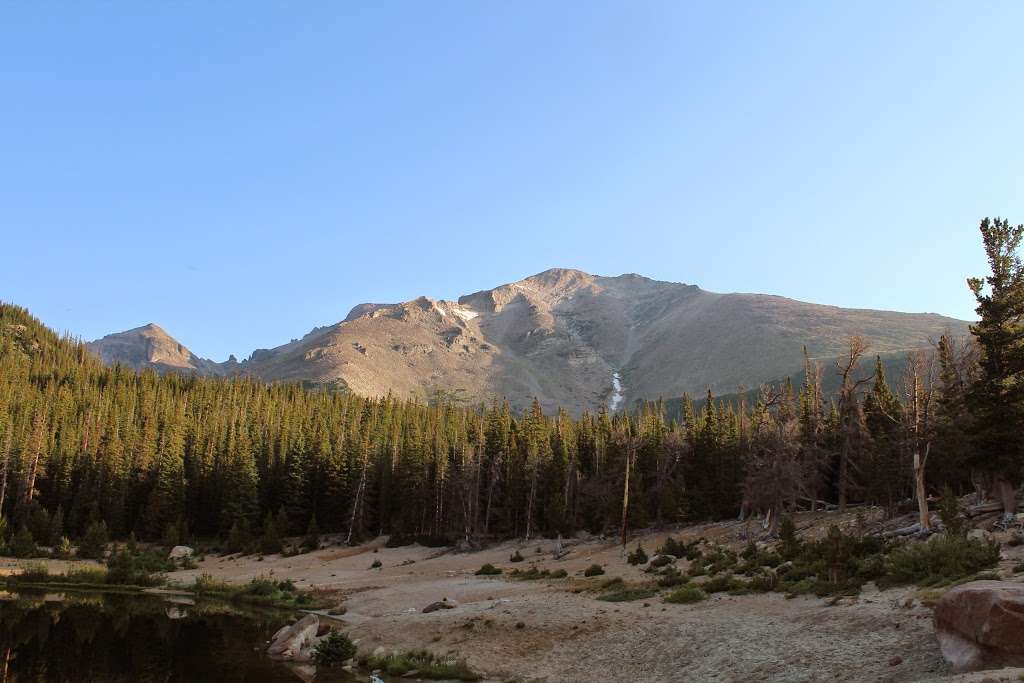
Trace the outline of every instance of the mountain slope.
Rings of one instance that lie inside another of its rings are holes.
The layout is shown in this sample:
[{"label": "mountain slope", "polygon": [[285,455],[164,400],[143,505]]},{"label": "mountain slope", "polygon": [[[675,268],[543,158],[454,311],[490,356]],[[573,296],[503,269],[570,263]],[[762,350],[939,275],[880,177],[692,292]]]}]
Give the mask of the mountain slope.
[{"label": "mountain slope", "polygon": [[[270,380],[302,380],[320,383],[343,383],[356,393],[373,396],[390,392],[405,396],[456,395],[473,402],[506,397],[519,408],[536,396],[546,410],[562,406],[575,413],[612,404],[627,405],[640,398],[677,397],[683,393],[700,394],[710,387],[715,393],[728,393],[799,372],[805,344],[811,357],[826,359],[840,355],[850,335],[859,334],[870,340],[870,353],[897,354],[921,347],[944,332],[967,334],[967,323],[942,316],[839,308],[760,294],[717,294],[689,285],[657,281],[632,274],[615,277],[594,276],[577,270],[553,269],[513,283],[463,296],[456,302],[421,298],[398,304],[360,304],[342,322],[314,330],[301,339],[273,349],[257,351],[245,362],[208,368],[201,359],[175,360],[189,371],[221,374],[239,371]],[[613,395],[613,372],[621,378],[622,396]]]}]

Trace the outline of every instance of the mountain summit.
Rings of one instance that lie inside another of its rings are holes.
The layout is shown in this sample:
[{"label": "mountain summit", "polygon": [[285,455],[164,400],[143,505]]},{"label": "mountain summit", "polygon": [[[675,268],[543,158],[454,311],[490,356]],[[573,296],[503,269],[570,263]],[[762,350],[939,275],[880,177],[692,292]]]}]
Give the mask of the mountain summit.
[{"label": "mountain summit", "polygon": [[268,380],[300,380],[345,386],[362,395],[455,396],[474,402],[505,398],[519,408],[537,396],[545,410],[563,407],[574,413],[629,404],[639,398],[677,397],[683,393],[727,393],[790,375],[801,368],[803,347],[813,358],[830,359],[841,354],[850,335],[859,334],[869,341],[871,353],[898,354],[923,347],[943,333],[967,334],[966,322],[933,314],[912,314],[817,305],[771,295],[711,293],[693,285],[658,281],[634,274],[605,277],[557,267],[515,282],[445,301],[422,297],[400,304],[358,304],[341,323],[315,329],[300,339],[273,349],[256,351],[243,363],[218,364],[197,358],[168,336],[156,342],[155,325],[109,336],[91,344],[107,362],[131,358],[130,365],[213,374],[247,373]]}]

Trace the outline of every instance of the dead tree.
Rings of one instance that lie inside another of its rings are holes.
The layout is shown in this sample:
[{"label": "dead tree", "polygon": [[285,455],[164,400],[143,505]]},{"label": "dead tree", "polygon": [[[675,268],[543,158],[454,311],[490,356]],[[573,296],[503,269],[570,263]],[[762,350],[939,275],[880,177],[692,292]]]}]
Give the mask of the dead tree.
[{"label": "dead tree", "polygon": [[846,512],[848,495],[852,487],[851,470],[857,467],[855,459],[860,452],[867,437],[859,396],[860,388],[874,379],[874,375],[857,379],[853,378],[853,374],[860,360],[867,350],[867,343],[862,337],[852,336],[849,340],[848,352],[845,358],[837,361],[836,366],[842,379],[838,397],[841,428],[838,492],[840,512]]}]

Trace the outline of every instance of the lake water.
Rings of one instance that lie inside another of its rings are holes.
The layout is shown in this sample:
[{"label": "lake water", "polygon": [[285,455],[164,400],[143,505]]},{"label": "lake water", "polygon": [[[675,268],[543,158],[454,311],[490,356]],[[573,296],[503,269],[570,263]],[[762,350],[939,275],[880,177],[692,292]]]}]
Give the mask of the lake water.
[{"label": "lake water", "polygon": [[[267,642],[276,630],[295,619],[292,613],[242,611],[231,605],[215,602],[192,604],[182,598],[92,593],[47,594],[26,592],[17,594],[0,594],[0,683],[48,681],[161,681],[165,682],[234,681],[284,682],[309,681],[311,677],[282,663],[272,661],[263,654]],[[338,670],[319,671],[314,679],[318,682],[368,680]]]}]

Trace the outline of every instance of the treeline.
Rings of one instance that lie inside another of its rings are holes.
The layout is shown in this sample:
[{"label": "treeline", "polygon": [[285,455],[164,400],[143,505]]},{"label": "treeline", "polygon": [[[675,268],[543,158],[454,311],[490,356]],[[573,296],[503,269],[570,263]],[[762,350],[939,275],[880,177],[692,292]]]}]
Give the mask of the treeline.
[{"label": "treeline", "polygon": [[[651,403],[630,414],[543,415],[537,403],[520,415],[506,405],[470,408],[306,389],[296,384],[264,384],[247,378],[213,379],[103,367],[79,342],[57,336],[22,308],[0,304],[0,510],[10,530],[26,528],[40,545],[65,536],[78,537],[101,520],[112,536],[171,541],[194,536],[238,539],[259,536],[269,524],[279,534],[302,534],[312,526],[356,541],[382,533],[405,538],[478,538],[618,530],[624,514],[630,528],[759,512],[779,517],[784,509],[859,502],[879,504],[894,512],[947,485],[961,492],[976,487],[999,492],[1009,505],[1019,472],[1024,396],[1024,278],[1017,251],[1024,227],[986,219],[981,228],[993,273],[986,280],[972,280],[981,318],[971,339],[941,338],[933,350],[913,355],[905,376],[887,379],[880,362],[874,376],[858,376],[857,363],[869,349],[853,338],[848,355],[833,368],[807,363],[803,386],[764,387],[756,401],[728,405],[709,396],[699,411],[684,396],[681,420],[666,420],[664,405]],[[820,380],[825,372],[840,373],[840,392],[824,396]]]}]

